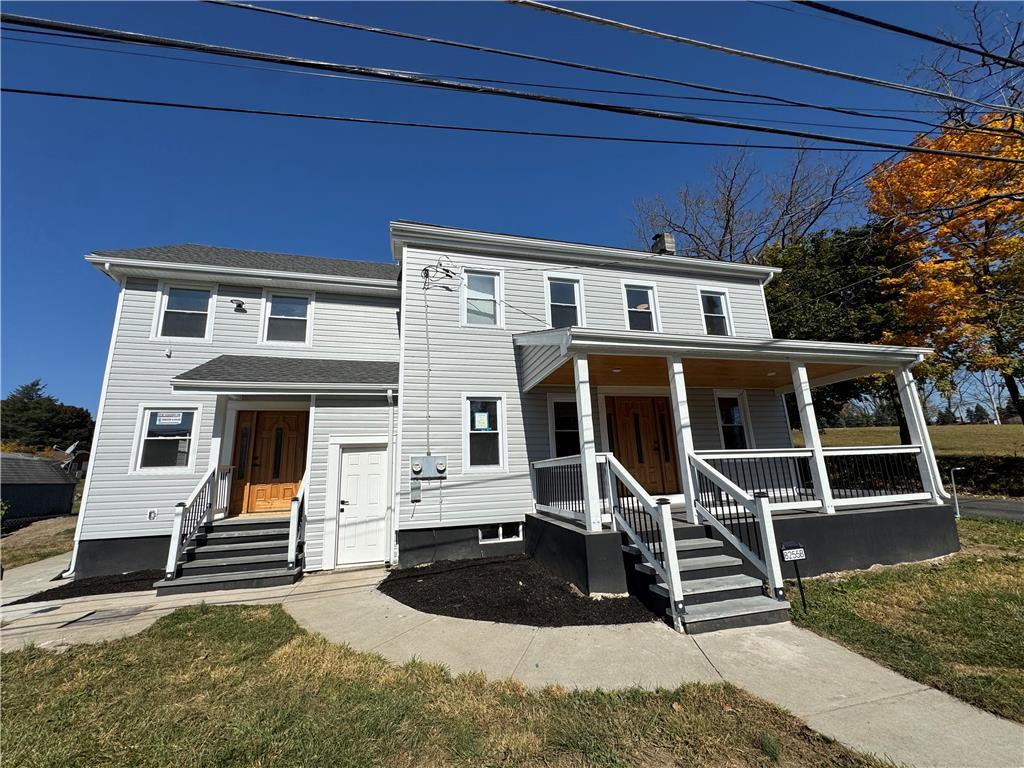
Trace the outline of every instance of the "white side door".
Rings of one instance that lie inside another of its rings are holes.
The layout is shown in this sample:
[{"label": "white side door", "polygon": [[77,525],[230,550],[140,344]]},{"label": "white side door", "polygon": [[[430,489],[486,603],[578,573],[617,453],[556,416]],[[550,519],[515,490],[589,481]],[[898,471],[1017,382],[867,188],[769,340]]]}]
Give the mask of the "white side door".
[{"label": "white side door", "polygon": [[386,524],[388,477],[388,451],[383,446],[346,446],[341,449],[337,510],[338,520],[337,562],[339,566],[384,562],[387,558]]}]

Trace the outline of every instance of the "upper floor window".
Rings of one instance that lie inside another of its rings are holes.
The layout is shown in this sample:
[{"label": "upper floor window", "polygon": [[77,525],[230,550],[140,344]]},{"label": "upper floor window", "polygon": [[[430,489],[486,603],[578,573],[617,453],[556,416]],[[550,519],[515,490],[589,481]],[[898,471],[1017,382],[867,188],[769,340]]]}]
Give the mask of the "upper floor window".
[{"label": "upper floor window", "polygon": [[265,303],[266,315],[263,340],[269,342],[293,343],[304,344],[308,343],[310,298],[306,296],[273,293],[267,295]]},{"label": "upper floor window", "polygon": [[729,316],[728,297],[725,291],[701,290],[700,295],[702,311],[706,334],[728,336],[733,334]]},{"label": "upper floor window", "polygon": [[193,449],[193,431],[196,409],[165,410],[161,409],[144,409],[143,414],[143,431],[138,453],[138,469],[161,469],[184,468],[190,466]]},{"label": "upper floor window", "polygon": [[178,287],[167,287],[162,294],[163,308],[159,335],[163,337],[198,338],[206,338],[210,307],[211,291],[206,289]]},{"label": "upper floor window", "polygon": [[554,328],[560,328],[584,325],[583,315],[581,282],[577,278],[557,276],[549,276],[547,280],[548,296],[548,310],[550,325]]},{"label": "upper floor window", "polygon": [[654,287],[650,285],[623,284],[628,327],[630,330],[649,331],[660,331]]},{"label": "upper floor window", "polygon": [[501,327],[500,292],[500,277],[499,273],[471,271],[467,270],[465,276],[463,303],[464,310],[463,321],[465,325],[484,327]]}]

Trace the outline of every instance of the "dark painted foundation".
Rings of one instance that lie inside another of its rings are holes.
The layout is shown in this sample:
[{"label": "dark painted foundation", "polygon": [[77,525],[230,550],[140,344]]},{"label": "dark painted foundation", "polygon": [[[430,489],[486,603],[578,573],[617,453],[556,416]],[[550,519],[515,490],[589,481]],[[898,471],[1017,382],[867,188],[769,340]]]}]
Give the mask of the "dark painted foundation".
[{"label": "dark painted foundation", "polygon": [[156,536],[113,539],[80,540],[75,567],[75,578],[81,578],[124,573],[133,571],[157,569],[161,570],[165,567],[169,548],[169,536]]},{"label": "dark painted foundation", "polygon": [[524,530],[526,553],[554,574],[573,584],[586,594],[619,594],[628,592],[620,532],[608,531],[589,532],[569,523],[537,515],[527,515]]},{"label": "dark painted foundation", "polygon": [[397,532],[399,552],[399,566],[410,567],[442,560],[459,560],[519,554],[524,553],[524,541],[518,541],[481,544],[479,540],[479,526],[438,528],[414,530],[401,530]]}]

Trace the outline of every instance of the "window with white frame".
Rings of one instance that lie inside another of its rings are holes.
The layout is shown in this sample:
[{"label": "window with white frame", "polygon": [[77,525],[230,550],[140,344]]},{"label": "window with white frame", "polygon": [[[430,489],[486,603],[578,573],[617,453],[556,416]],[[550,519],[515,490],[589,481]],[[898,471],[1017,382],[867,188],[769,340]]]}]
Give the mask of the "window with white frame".
[{"label": "window with white frame", "polygon": [[163,292],[163,307],[159,335],[163,337],[192,338],[206,338],[211,294],[209,289],[169,286]]},{"label": "window with white frame", "polygon": [[481,468],[500,469],[503,465],[503,447],[502,410],[503,400],[499,397],[471,397],[466,398],[465,404],[466,412],[466,437],[465,466],[470,469]]},{"label": "window with white frame", "polygon": [[466,270],[465,274],[464,309],[464,321],[466,325],[485,327],[496,327],[500,326],[499,304],[500,276],[496,273]]},{"label": "window with white frame", "polygon": [[727,294],[721,291],[701,290],[700,295],[703,316],[706,333],[710,335],[719,335],[726,336],[731,335],[732,331],[730,326]]},{"label": "window with white frame", "polygon": [[740,395],[718,395],[716,398],[718,415],[723,449],[730,450],[743,450],[748,448],[747,429],[744,404]]},{"label": "window with white frame", "polygon": [[481,526],[478,530],[479,532],[479,542],[482,544],[496,543],[522,540],[522,522],[516,523],[505,523]]},{"label": "window with white frame", "polygon": [[266,302],[267,316],[263,341],[272,342],[306,344],[308,336],[308,320],[310,301],[309,297],[285,294],[268,294]]},{"label": "window with white frame", "polygon": [[572,456],[580,454],[580,441],[577,408],[575,400],[554,400],[551,404],[551,412],[553,436],[553,457]]},{"label": "window with white frame", "polygon": [[653,286],[626,284],[624,288],[628,326],[630,330],[649,331],[655,331],[658,327]]},{"label": "window with white frame", "polygon": [[146,409],[143,413],[141,444],[138,451],[138,469],[159,469],[182,468],[189,466],[194,442],[194,425],[196,409]]},{"label": "window with white frame", "polygon": [[558,277],[548,277],[548,295],[550,323],[553,328],[561,328],[582,325],[581,298],[581,286],[579,280],[575,279]]}]

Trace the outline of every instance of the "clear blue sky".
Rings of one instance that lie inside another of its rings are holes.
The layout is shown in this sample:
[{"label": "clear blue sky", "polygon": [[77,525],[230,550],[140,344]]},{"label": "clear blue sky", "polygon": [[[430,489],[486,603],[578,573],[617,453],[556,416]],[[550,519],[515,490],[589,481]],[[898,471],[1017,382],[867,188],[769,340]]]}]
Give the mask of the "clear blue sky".
[{"label": "clear blue sky", "polygon": [[[397,218],[621,246],[637,245],[630,220],[632,201],[699,181],[706,165],[729,150],[621,145],[354,126],[3,95],[2,106],[2,392],[41,377],[53,395],[73,404],[96,409],[115,303],[116,287],[81,258],[91,250],[190,242],[345,258],[389,260],[387,223]],[[5,41],[2,48],[3,84],[9,86],[383,118],[702,140],[761,141],[750,134],[411,87],[198,64]],[[706,52],[497,3],[292,3],[291,10],[730,87],[866,108],[925,106],[912,96]],[[211,5],[178,3],[8,3],[4,11],[336,61],[447,74],[679,93],[683,90],[398,40]],[[788,11],[748,2],[581,5],[584,10],[725,44],[902,82],[929,45],[795,7]],[[848,8],[930,32],[964,29],[952,3],[863,3]],[[634,98],[633,103],[690,111],[839,123],[856,120],[824,113]],[[848,135],[907,140],[910,134],[847,131]],[[784,156],[761,150],[756,158],[770,168]]]}]

